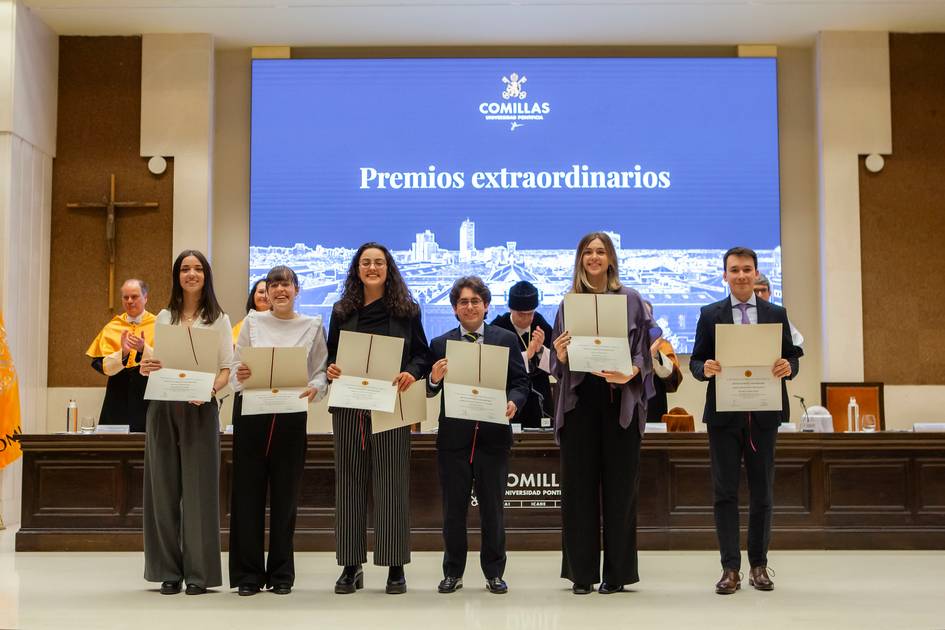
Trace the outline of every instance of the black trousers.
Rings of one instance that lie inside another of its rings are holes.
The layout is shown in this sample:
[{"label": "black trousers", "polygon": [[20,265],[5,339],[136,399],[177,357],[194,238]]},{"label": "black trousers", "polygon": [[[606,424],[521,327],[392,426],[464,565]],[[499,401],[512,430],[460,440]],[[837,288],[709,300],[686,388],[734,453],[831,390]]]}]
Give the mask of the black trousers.
[{"label": "black trousers", "polygon": [[[231,588],[244,584],[254,584],[262,587],[280,584],[294,585],[294,538],[298,500],[307,447],[306,413],[254,415],[242,416],[241,411],[242,396],[237,396],[234,405],[233,459],[229,545],[229,576]],[[264,559],[265,526],[267,491],[269,496],[269,555]]]},{"label": "black trousers", "polygon": [[471,448],[456,450],[438,450],[437,459],[443,506],[443,527],[444,549],[443,572],[445,577],[463,577],[468,549],[467,536],[467,516],[471,492],[474,488],[480,516],[481,538],[480,564],[486,579],[503,576],[506,563],[506,543],[503,508],[508,472],[508,449],[503,447],[497,448],[483,448],[479,445],[470,464]]},{"label": "black trousers", "polygon": [[579,399],[575,409],[567,413],[560,434],[562,485],[562,577],[578,584],[595,584],[601,581],[601,516],[603,516],[603,580],[611,584],[631,584],[639,581],[636,535],[641,435],[638,424],[642,419],[635,417],[626,430],[619,425],[620,392],[612,389],[602,379],[587,375],[578,390]]},{"label": "black trousers", "polygon": [[722,567],[726,569],[740,570],[741,560],[739,537],[739,512],[738,499],[741,465],[743,460],[749,488],[748,554],[751,567],[767,565],[767,551],[769,546],[773,501],[774,462],[777,428],[762,429],[755,424],[749,429],[746,413],[743,421],[721,426],[708,425],[707,429],[710,449],[712,477],[714,492],[714,514]]}]

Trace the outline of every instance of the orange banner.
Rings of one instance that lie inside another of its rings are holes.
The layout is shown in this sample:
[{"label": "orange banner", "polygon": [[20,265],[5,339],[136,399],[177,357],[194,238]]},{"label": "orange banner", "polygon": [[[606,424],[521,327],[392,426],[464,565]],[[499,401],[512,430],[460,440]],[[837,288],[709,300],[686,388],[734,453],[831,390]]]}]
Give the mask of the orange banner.
[{"label": "orange banner", "polygon": [[20,417],[20,409],[17,378],[8,344],[2,314],[0,314],[0,469],[19,458],[22,453],[20,445],[17,439],[21,432]]}]

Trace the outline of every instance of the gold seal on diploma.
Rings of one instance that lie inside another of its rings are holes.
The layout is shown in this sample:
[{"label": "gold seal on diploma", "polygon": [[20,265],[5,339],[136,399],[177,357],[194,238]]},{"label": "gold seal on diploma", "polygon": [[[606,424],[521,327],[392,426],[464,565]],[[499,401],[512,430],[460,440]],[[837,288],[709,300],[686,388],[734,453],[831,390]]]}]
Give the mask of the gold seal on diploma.
[{"label": "gold seal on diploma", "polygon": [[477,395],[479,394],[479,390],[478,390],[474,388],[474,389],[471,390],[472,395]]},{"label": "gold seal on diploma", "polygon": [[271,391],[272,394],[277,394],[279,393],[279,389],[277,388],[273,388]]},{"label": "gold seal on diploma", "polygon": [[745,377],[749,377],[749,379],[752,375],[752,371],[750,370],[745,370],[744,375]]},{"label": "gold seal on diploma", "polygon": [[182,372],[178,374],[179,378],[186,378],[186,373]]},{"label": "gold seal on diploma", "polygon": [[595,345],[601,345],[602,341],[599,339],[595,339],[594,342]]},{"label": "gold seal on diploma", "polygon": [[362,386],[365,386],[369,385],[369,381],[368,380],[364,380],[361,382]]}]

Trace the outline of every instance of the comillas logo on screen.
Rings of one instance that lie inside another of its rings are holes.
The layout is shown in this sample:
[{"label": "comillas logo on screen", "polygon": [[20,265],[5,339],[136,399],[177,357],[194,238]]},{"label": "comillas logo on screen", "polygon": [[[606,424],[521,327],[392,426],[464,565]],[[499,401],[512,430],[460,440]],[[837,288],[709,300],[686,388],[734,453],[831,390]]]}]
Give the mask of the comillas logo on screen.
[{"label": "comillas logo on screen", "polygon": [[504,88],[501,94],[502,101],[488,102],[479,103],[479,111],[486,121],[497,121],[509,124],[510,132],[530,122],[544,120],[545,115],[550,114],[551,108],[549,102],[527,101],[528,93],[524,86],[528,80],[526,76],[514,72],[506,76],[502,76],[501,80]]}]

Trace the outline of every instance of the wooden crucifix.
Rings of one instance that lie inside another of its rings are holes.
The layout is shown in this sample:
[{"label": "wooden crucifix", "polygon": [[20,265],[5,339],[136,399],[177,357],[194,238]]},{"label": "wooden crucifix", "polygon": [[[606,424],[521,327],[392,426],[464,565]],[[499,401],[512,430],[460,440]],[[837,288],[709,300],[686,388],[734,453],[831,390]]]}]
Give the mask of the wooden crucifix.
[{"label": "wooden crucifix", "polygon": [[115,215],[116,209],[125,208],[155,208],[159,206],[158,202],[152,202],[116,201],[116,176],[111,173],[109,195],[100,202],[89,202],[67,203],[67,208],[100,208],[106,210],[106,230],[105,234],[108,257],[108,308],[114,312],[114,288],[117,242]]}]

